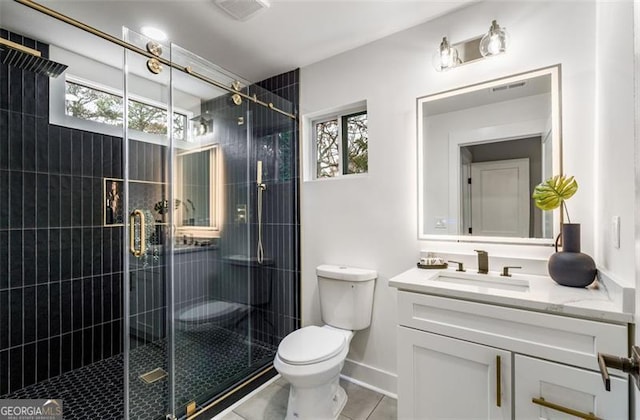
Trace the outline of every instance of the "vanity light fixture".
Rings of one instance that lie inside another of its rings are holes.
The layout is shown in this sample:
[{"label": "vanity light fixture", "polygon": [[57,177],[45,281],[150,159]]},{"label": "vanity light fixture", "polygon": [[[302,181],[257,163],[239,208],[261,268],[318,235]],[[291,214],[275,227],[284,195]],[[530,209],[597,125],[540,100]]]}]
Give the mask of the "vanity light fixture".
[{"label": "vanity light fixture", "polygon": [[458,66],[464,64],[488,57],[501,54],[506,51],[508,40],[508,36],[504,28],[499,26],[496,20],[493,20],[489,30],[486,34],[482,35],[466,41],[451,45],[445,36],[433,56],[433,65],[437,71],[447,70]]},{"label": "vanity light fixture", "polygon": [[191,118],[192,126],[192,133],[193,137],[198,137],[206,135],[212,131],[212,124],[213,118],[209,115],[209,111],[205,111],[205,115],[201,115]]},{"label": "vanity light fixture", "polygon": [[454,67],[459,63],[458,54],[457,50],[450,45],[447,39],[447,37],[443,37],[442,41],[438,49],[434,55],[434,61],[433,63],[436,70],[440,71]]},{"label": "vanity light fixture", "polygon": [[505,52],[508,39],[506,31],[498,25],[496,20],[493,20],[490,29],[481,39],[479,48],[482,55],[484,57],[501,54]]}]

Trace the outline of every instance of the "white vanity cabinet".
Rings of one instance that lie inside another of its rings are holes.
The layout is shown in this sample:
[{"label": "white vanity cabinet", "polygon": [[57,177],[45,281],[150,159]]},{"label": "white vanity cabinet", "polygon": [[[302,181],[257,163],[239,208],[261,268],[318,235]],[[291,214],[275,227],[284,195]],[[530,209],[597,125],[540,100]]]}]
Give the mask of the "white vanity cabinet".
[{"label": "white vanity cabinet", "polygon": [[502,419],[511,419],[511,411],[510,385],[511,379],[511,356],[510,352],[447,337],[415,330],[400,326],[398,331],[399,347],[398,386],[399,404],[398,419],[445,419],[477,419],[481,418]]},{"label": "white vanity cabinet", "polygon": [[539,418],[550,419],[567,418],[566,413],[561,412],[561,407],[569,408],[578,412],[576,415],[586,417],[590,415],[604,419],[629,419],[628,400],[628,380],[611,376],[611,391],[607,392],[604,388],[600,373],[516,354],[514,364],[514,389],[515,419],[534,419]]},{"label": "white vanity cabinet", "polygon": [[[580,412],[586,418],[629,419],[629,381],[626,374],[611,369],[611,392],[606,392],[598,369],[596,356],[598,352],[624,355],[628,354],[628,325],[596,321],[400,290],[398,294],[399,321],[398,334],[398,415],[399,419],[480,418],[495,419],[580,418]],[[572,416],[565,409],[574,410]]]}]

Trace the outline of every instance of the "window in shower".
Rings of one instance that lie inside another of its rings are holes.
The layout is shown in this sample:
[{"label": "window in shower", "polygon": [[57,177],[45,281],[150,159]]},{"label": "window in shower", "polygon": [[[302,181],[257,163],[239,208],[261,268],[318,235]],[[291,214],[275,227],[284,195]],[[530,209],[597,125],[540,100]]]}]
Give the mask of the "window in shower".
[{"label": "window in shower", "polygon": [[[65,85],[65,114],[74,117],[84,120],[122,127],[122,113],[123,99],[120,93],[106,87],[67,78]],[[166,135],[168,130],[167,123],[167,111],[164,107],[153,104],[152,101],[144,98],[137,97],[129,100],[129,115],[128,124],[131,129],[144,133],[155,135]],[[173,112],[173,131],[175,140],[188,141],[186,134],[189,121],[187,112]]]},{"label": "window in shower", "polygon": [[314,155],[316,167],[315,179],[337,177],[343,175],[368,173],[368,115],[366,109],[351,110],[349,111],[330,115],[312,121],[313,133]]}]

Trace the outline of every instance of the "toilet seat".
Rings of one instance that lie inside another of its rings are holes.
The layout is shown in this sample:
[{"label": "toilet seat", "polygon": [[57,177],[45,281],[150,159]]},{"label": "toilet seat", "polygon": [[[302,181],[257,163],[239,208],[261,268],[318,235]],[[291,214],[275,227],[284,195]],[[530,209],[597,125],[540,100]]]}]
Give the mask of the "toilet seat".
[{"label": "toilet seat", "polygon": [[339,332],[330,329],[313,326],[309,326],[292,332],[283,339],[278,348],[278,355],[283,362],[293,365],[308,365],[318,363],[332,358],[340,353],[347,345],[345,336]]}]

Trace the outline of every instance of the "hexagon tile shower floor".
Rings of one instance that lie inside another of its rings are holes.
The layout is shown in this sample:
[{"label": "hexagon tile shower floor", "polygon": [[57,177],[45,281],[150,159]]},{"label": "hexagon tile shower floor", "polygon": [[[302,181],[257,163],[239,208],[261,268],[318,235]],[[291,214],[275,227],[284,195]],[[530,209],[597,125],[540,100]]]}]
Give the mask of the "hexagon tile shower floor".
[{"label": "hexagon tile shower floor", "polygon": [[[222,385],[232,379],[244,376],[247,370],[254,370],[256,366],[270,362],[275,354],[275,347],[258,343],[249,344],[244,336],[222,328],[215,327],[202,331],[176,331],[176,406],[187,404],[189,396],[199,395]],[[87,419],[121,419],[123,415],[123,355],[118,355],[24,388],[12,394],[1,395],[0,399],[9,398],[31,399],[46,395],[50,398],[63,399],[64,420]],[[150,384],[143,383],[139,376],[157,367],[166,368],[166,340],[160,340],[131,349],[130,414],[131,419],[163,418],[166,411],[166,378]]]}]

